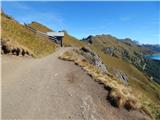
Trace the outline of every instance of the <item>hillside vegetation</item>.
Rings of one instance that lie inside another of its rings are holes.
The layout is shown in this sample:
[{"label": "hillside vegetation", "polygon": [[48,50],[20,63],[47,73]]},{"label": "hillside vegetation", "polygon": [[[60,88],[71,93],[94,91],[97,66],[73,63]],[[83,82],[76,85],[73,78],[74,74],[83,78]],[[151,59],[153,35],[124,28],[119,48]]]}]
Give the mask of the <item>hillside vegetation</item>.
[{"label": "hillside vegetation", "polygon": [[54,31],[49,28],[37,22],[33,22],[27,25],[39,31],[44,32],[49,32]]},{"label": "hillside vegetation", "polygon": [[[94,80],[101,84],[104,84],[107,91],[108,89],[109,93],[109,96],[108,94],[107,99],[111,104],[112,105],[119,108],[123,107],[128,110],[138,110],[147,114],[152,118],[154,119],[154,118],[158,120],[159,118],[159,111],[158,102],[155,104],[152,100],[152,103],[149,98],[145,96],[143,91],[139,90],[136,90],[136,92],[134,86],[122,84],[124,83],[123,82],[119,81],[113,74],[109,73],[104,74],[103,72],[98,69],[99,68],[89,62],[90,60],[88,62],[88,57],[84,56],[84,55],[80,49],[76,49],[74,50],[65,52],[64,54],[59,57],[59,58],[63,60],[72,61],[77,65],[87,72],[87,74],[91,76]],[[87,53],[89,52],[87,51],[86,51]],[[144,96],[146,97],[143,97]]]},{"label": "hillside vegetation", "polygon": [[[80,47],[84,46],[84,43],[76,38],[72,36],[68,33],[66,31],[62,31],[65,33],[64,36],[63,40],[63,44],[65,47],[70,46]],[[49,32],[54,31],[49,28],[37,22],[33,22],[27,25],[29,25],[29,26],[39,31],[44,32]]]},{"label": "hillside vegetation", "polygon": [[63,40],[63,44],[65,47],[70,46],[80,47],[84,46],[84,43],[81,41],[70,35],[66,32],[65,33]]},{"label": "hillside vegetation", "polygon": [[7,17],[6,16],[3,12],[2,14],[1,20],[2,24],[2,42],[8,44],[12,46],[10,47],[17,48],[17,47],[20,48],[26,49],[31,53],[32,53],[34,57],[40,57],[45,56],[49,54],[53,53],[56,47],[54,43],[46,38],[42,37],[39,37],[35,34],[29,30],[24,27],[24,26],[20,24],[16,21]]},{"label": "hillside vegetation", "polygon": [[160,76],[157,76],[157,74],[160,74],[160,67],[152,67],[155,66],[159,66],[159,62],[158,62],[151,60],[145,59],[144,52],[145,52],[147,48],[145,48],[137,44],[130,39],[129,38],[123,39],[118,39],[110,35],[98,35],[94,36],[89,36],[88,38],[84,39],[84,41],[90,43],[91,46],[95,46],[100,51],[107,55],[109,55],[113,57],[117,58],[132,64],[133,65],[139,70],[146,74],[151,78],[153,78],[154,81],[159,82],[160,82]]},{"label": "hillside vegetation", "polygon": [[[145,103],[144,105],[148,107],[149,105],[149,109],[158,119],[160,115],[160,110],[159,106],[160,102],[160,85],[149,78],[148,75],[143,72],[143,69],[149,70],[149,75],[154,75],[152,76],[158,77],[155,75],[159,75],[159,70],[158,72],[159,66],[159,62],[150,60],[152,61],[147,60],[147,62],[143,57],[143,52],[141,48],[130,40],[128,39],[123,40],[119,40],[116,38],[109,35],[99,35],[95,36],[90,36],[83,41],[89,43],[88,47],[89,47],[100,56],[107,68],[108,68],[109,72],[115,76],[117,75],[117,71],[120,71],[125,74],[128,82],[128,85],[131,86],[138,99],[142,100],[142,104]],[[157,71],[157,72],[154,71],[158,70]],[[145,64],[145,69],[144,67]]]}]

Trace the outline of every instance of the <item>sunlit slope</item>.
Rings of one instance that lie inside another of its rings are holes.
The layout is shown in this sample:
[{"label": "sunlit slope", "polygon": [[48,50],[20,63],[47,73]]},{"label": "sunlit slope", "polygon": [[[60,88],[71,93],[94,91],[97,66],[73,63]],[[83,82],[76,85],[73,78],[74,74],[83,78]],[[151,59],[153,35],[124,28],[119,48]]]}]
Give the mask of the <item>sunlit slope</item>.
[{"label": "sunlit slope", "polygon": [[29,26],[39,31],[44,32],[49,32],[53,31],[49,28],[37,22],[33,22],[27,25],[29,25]]},{"label": "sunlit slope", "polygon": [[[105,54],[98,49],[98,47],[94,46],[92,46],[92,49],[98,53],[103,60],[103,61],[109,68],[111,72],[112,70],[112,68],[118,69],[124,71],[127,75],[129,78],[129,84],[135,88],[135,91],[137,91],[137,87],[140,91],[144,91],[146,95],[147,93],[151,98],[155,98],[153,99],[157,101],[159,100],[158,95],[160,96],[160,87],[156,86],[152,80],[152,82],[140,71],[134,66],[133,65],[126,62],[120,59],[113,57],[109,55]],[[153,87],[154,85],[154,89]]]},{"label": "sunlit slope", "polygon": [[129,63],[130,63],[136,67],[136,68],[144,73],[146,73],[151,79],[152,77],[154,81],[160,82],[160,75],[159,77],[160,71],[160,67],[154,67],[160,65],[159,62],[158,62],[151,60],[146,60],[144,56],[144,48],[135,42],[128,38],[124,39],[119,39],[110,35],[97,35],[95,36],[90,36],[84,40],[86,42],[91,44],[89,45],[97,45],[95,46],[99,48],[100,52],[101,51],[104,53],[116,58],[121,59]]},{"label": "sunlit slope", "polygon": [[[160,86],[154,82],[150,80],[146,74],[138,69],[140,67],[137,67],[135,61],[141,60],[139,64],[137,65],[142,66],[143,66],[144,62],[143,60],[142,51],[140,47],[134,43],[130,39],[118,40],[114,37],[109,35],[103,35],[101,36],[97,36],[92,39],[92,44],[89,45],[95,52],[99,54],[103,61],[110,70],[112,73],[113,69],[116,69],[121,70],[125,73],[126,73],[129,79],[129,83],[134,89],[135,87],[135,93],[137,90],[143,92],[153,100],[158,101],[160,100]],[[113,48],[113,54],[106,53],[104,50],[106,48]],[[123,52],[125,52],[128,54],[123,54]]]},{"label": "sunlit slope", "polygon": [[86,44],[72,36],[65,32],[64,39],[63,37],[63,42],[64,46],[72,46],[81,47],[85,45],[83,44]]},{"label": "sunlit slope", "polygon": [[40,57],[45,56],[54,52],[55,48],[55,44],[47,39],[47,38],[35,36],[37,35],[35,34],[29,30],[24,27],[24,26],[20,24],[16,21],[5,16],[8,16],[4,14],[3,13],[1,18],[2,30],[2,41],[5,41],[15,47],[21,47],[27,49],[36,57]]},{"label": "sunlit slope", "polygon": [[[143,105],[149,108],[147,109],[152,112],[156,117],[154,118],[159,119],[160,117],[160,109],[158,105],[160,104],[160,86],[159,84],[155,82],[159,77],[159,67],[158,68],[159,63],[154,61],[149,61],[144,59],[143,49],[134,41],[128,38],[124,39],[119,39],[110,35],[98,35],[94,36],[89,36],[88,38],[84,39],[84,41],[88,46],[89,47],[99,55],[107,67],[109,71],[110,72],[116,76],[115,71],[115,70],[123,72],[127,76],[128,80],[128,84],[130,85],[137,96],[142,102]],[[151,78],[152,75],[155,79],[156,77],[155,81],[154,82]]]},{"label": "sunlit slope", "polygon": [[[80,47],[84,45],[85,44],[81,41],[77,39],[65,31],[62,31],[66,34],[64,34],[63,43],[64,46],[73,46]],[[52,30],[46,26],[43,25],[37,22],[33,22],[28,25],[33,28],[42,32],[50,32],[54,30]]]}]

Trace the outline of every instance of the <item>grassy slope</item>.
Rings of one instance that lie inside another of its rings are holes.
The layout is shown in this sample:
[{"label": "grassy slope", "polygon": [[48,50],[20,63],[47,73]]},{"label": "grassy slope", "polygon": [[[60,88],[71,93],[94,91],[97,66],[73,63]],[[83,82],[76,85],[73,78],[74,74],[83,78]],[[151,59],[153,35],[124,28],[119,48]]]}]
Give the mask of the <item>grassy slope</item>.
[{"label": "grassy slope", "polygon": [[84,43],[81,41],[73,37],[67,33],[65,33],[63,40],[64,47],[65,46],[73,46],[80,47],[84,46]]},{"label": "grassy slope", "polygon": [[[140,71],[134,66],[133,65],[128,63],[121,59],[114,57],[110,56],[112,55],[105,54],[101,51],[102,47],[101,45],[91,45],[90,47],[101,57],[103,61],[106,65],[111,73],[112,73],[113,68],[116,69],[122,70],[123,72],[127,74],[129,82],[129,84],[132,88],[135,94],[141,99],[142,99],[142,102],[148,102],[147,105],[151,105],[150,104],[154,106],[152,109],[150,107],[151,111],[156,112],[154,111],[159,110],[155,108],[159,103],[160,105],[160,85],[159,85],[153,81],[151,81]],[[155,113],[159,115],[160,113]]]},{"label": "grassy slope", "polygon": [[[111,36],[101,35],[102,36],[98,36],[94,37],[93,42],[94,45],[100,45],[101,49],[104,51],[105,51],[104,48],[108,48],[112,49],[113,54],[114,52],[113,56],[115,56],[128,62],[133,64],[137,68],[141,71],[142,71],[148,75],[149,77],[153,77],[154,81],[160,82],[160,75],[159,77],[160,71],[160,66],[159,68],[160,63],[152,60],[145,60],[144,57],[144,48],[140,47],[140,46],[135,44],[135,42],[134,42],[129,39],[117,40],[118,39]],[[146,66],[145,69],[144,68],[143,70],[144,66]]]},{"label": "grassy slope", "polygon": [[[151,105],[150,104],[154,106],[151,110],[151,111],[156,112],[154,111],[158,109],[156,108],[155,110],[156,105],[160,104],[160,85],[159,85],[153,81],[150,81],[148,77],[139,70],[133,65],[129,63],[124,60],[119,58],[113,57],[111,55],[105,54],[102,52],[102,48],[105,47],[110,47],[114,46],[116,49],[117,47],[121,50],[125,50],[124,49],[128,51],[130,56],[134,56],[134,52],[140,53],[141,51],[141,49],[137,46],[133,44],[130,46],[129,46],[122,42],[119,42],[113,38],[109,36],[108,35],[107,42],[105,38],[100,41],[98,39],[94,41],[94,42],[90,47],[101,57],[103,61],[109,69],[109,70],[112,74],[113,67],[115,69],[123,70],[122,71],[127,74],[129,80],[129,84],[132,88],[135,94],[139,98],[148,102],[147,105]],[[75,38],[71,39],[68,39],[68,35],[67,34],[67,38],[65,34],[65,41],[63,42],[69,46],[75,46],[73,45],[80,47],[86,45],[86,43],[84,42],[78,41],[77,42]]]},{"label": "grassy slope", "polygon": [[9,19],[4,15],[3,14],[1,18],[2,24],[2,40],[6,40],[10,42],[13,46],[25,48],[32,52],[35,57],[40,57],[45,56],[53,52],[54,52],[55,48],[55,44],[47,39],[46,38],[42,38],[38,37],[33,33],[27,29],[22,25],[15,21],[11,19]]},{"label": "grassy slope", "polygon": [[[103,48],[104,46],[104,48],[109,47],[113,47],[117,49],[121,52],[125,51],[124,50],[128,51],[129,56],[134,56],[134,55],[135,50],[138,54],[139,52],[140,54],[141,50],[140,48],[133,44],[128,45],[123,42],[119,42],[117,39],[117,38],[114,37],[109,35],[105,36],[107,35],[99,35],[95,37],[94,36],[93,44],[99,45]],[[114,53],[119,57],[120,57],[122,56],[117,53]]]},{"label": "grassy slope", "polygon": [[45,26],[37,22],[33,22],[28,25],[33,28],[42,32],[48,32],[52,31],[52,30]]},{"label": "grassy slope", "polygon": [[[131,64],[128,63],[120,59],[113,57],[109,55],[105,54],[99,50],[97,46],[92,46],[92,49],[98,53],[101,57],[106,65],[110,68],[115,68],[123,71],[128,75],[130,84],[131,85],[136,88],[135,89],[136,91],[137,87],[145,92],[147,93],[145,94],[150,94],[150,97],[155,99],[156,100],[157,100],[156,98],[158,93],[159,92],[154,90],[155,89],[150,89],[153,87],[149,86],[153,83],[149,81],[145,75]],[[144,88],[145,90],[145,91],[143,90]],[[156,89],[158,90],[158,88]],[[138,85],[135,85],[136,84]]]},{"label": "grassy slope", "polygon": [[[84,45],[85,44],[74,37],[65,32],[65,34],[63,40],[63,45],[66,46],[73,46],[80,47]],[[42,31],[40,32],[45,32],[52,31],[52,30],[45,26],[40,24],[41,23],[33,22],[30,24],[28,25],[31,26],[31,27],[36,29],[37,30]]]}]

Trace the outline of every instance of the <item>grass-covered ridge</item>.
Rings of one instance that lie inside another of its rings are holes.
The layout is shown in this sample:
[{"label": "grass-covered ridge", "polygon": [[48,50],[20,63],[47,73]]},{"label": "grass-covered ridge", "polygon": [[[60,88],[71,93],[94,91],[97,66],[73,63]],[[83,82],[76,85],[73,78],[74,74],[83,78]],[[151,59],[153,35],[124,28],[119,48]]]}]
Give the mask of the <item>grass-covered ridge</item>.
[{"label": "grass-covered ridge", "polygon": [[54,31],[49,28],[37,22],[33,22],[27,25],[39,31],[44,32],[49,32]]},{"label": "grass-covered ridge", "polygon": [[1,21],[2,37],[2,41],[6,41],[9,45],[10,44],[15,47],[19,47],[24,48],[31,52],[32,53],[34,57],[40,57],[45,56],[54,52],[55,48],[55,44],[51,41],[46,38],[42,37],[39,37],[35,34],[29,30],[25,28],[26,27],[20,24],[16,21],[11,18],[5,16],[8,16],[3,13],[1,13]]},{"label": "grass-covered ridge", "polygon": [[72,46],[81,47],[85,45],[86,44],[81,41],[70,35],[66,32],[65,33],[63,40],[63,45],[66,46]]},{"label": "grass-covered ridge", "polygon": [[[135,66],[136,68],[146,74],[150,77],[153,78],[154,81],[159,82],[160,82],[160,75],[159,77],[160,71],[160,67],[154,67],[159,65],[160,62],[152,61],[154,60],[149,60],[145,59],[144,53],[146,53],[146,49],[144,46],[140,45],[136,42],[128,38],[124,39],[119,39],[110,35],[106,35],[102,34],[104,35],[89,36],[88,38],[84,39],[85,42],[90,43],[90,46],[94,46],[99,52],[103,52],[104,54],[109,55],[115,58],[120,59]],[[151,49],[150,51],[152,51]]]}]

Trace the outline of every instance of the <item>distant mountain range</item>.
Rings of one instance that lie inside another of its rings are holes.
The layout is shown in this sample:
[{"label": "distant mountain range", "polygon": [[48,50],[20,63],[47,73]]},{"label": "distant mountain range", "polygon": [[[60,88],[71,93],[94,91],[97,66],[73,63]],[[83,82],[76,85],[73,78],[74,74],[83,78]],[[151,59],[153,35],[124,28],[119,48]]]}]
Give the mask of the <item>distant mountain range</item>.
[{"label": "distant mountain range", "polygon": [[141,45],[143,47],[141,48],[145,48],[144,53],[144,54],[148,55],[149,54],[160,54],[160,45],[158,44],[156,45],[145,44]]}]

